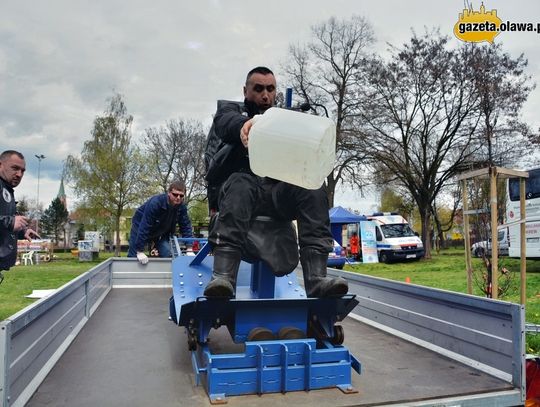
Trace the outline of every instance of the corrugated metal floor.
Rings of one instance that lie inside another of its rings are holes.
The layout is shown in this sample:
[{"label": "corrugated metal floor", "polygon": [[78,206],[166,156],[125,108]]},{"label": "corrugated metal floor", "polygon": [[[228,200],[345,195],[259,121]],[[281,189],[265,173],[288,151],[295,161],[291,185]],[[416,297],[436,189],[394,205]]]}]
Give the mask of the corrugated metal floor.
[{"label": "corrugated metal floor", "polygon": [[[171,289],[127,289],[113,289],[93,316],[27,404],[30,407],[52,406],[57,407],[69,407],[210,406],[204,387],[196,387],[184,330],[168,320],[168,300],[171,294]],[[229,397],[229,406],[343,406],[385,404],[394,402],[436,398],[482,391],[497,391],[512,388],[509,384],[349,318],[344,321],[345,344],[362,363],[362,375],[353,374],[353,385],[359,393],[347,395],[336,389],[257,396]],[[225,329],[220,329],[211,340],[225,343],[230,340]]]}]

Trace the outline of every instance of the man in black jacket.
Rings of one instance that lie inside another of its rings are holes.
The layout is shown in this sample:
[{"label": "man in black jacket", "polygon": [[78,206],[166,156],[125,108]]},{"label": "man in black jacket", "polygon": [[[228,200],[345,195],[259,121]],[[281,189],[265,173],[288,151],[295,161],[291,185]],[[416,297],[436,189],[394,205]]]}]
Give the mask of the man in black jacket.
[{"label": "man in black jacket", "polygon": [[203,293],[209,297],[234,297],[237,274],[248,232],[256,215],[266,215],[278,220],[298,220],[300,255],[306,291],[309,297],[341,296],[347,293],[349,287],[344,279],[327,277],[327,260],[333,241],[329,225],[328,202],[324,186],[317,190],[309,190],[286,183],[254,175],[250,168],[248,153],[249,133],[254,115],[263,113],[275,104],[276,82],[272,71],[265,67],[256,67],[248,73],[244,90],[244,103],[220,101],[209,137],[209,145],[213,138],[219,141],[217,152],[208,160],[207,179],[209,186],[209,200],[211,213],[219,210],[216,221],[210,231],[209,240],[213,247],[214,259],[213,277]]},{"label": "man in black jacket", "polygon": [[26,169],[24,157],[21,153],[13,150],[8,150],[0,154],[0,186],[1,190],[0,205],[0,283],[3,279],[2,270],[7,270],[15,264],[17,255],[17,238],[25,238],[30,241],[32,237],[39,237],[36,232],[28,227],[28,219],[24,216],[20,215],[16,215],[16,203],[13,189],[19,185]]}]

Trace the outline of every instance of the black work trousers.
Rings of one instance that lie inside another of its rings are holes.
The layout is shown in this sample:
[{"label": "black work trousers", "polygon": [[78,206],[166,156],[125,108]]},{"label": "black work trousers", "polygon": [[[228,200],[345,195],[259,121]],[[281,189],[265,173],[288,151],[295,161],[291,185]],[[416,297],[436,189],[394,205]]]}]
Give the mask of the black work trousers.
[{"label": "black work trousers", "polygon": [[316,190],[306,189],[286,183],[260,177],[246,173],[233,173],[222,186],[219,195],[219,208],[218,219],[209,234],[209,240],[212,245],[235,248],[242,251],[246,244],[246,239],[252,222],[255,217],[260,215],[269,216],[277,220],[297,220],[299,248],[309,247],[327,253],[331,251],[333,246],[333,239],[330,228],[328,200],[324,186]]}]

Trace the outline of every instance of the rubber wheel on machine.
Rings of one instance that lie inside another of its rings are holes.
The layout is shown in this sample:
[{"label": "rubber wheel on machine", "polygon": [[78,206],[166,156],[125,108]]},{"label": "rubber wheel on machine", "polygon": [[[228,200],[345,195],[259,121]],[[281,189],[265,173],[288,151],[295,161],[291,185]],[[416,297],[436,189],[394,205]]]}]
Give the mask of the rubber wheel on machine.
[{"label": "rubber wheel on machine", "polygon": [[331,339],[331,343],[335,345],[342,345],[344,341],[344,331],[342,326],[340,325],[335,325],[334,328],[334,334],[332,338]]},{"label": "rubber wheel on machine", "polygon": [[256,327],[251,330],[248,335],[247,340],[250,341],[261,341],[272,340],[276,339],[274,334],[270,329],[262,327]]},{"label": "rubber wheel on machine", "polygon": [[305,332],[298,328],[294,327],[284,327],[279,330],[278,334],[278,338],[283,340],[298,339],[302,339],[306,338],[306,336]]},{"label": "rubber wheel on machine", "polygon": [[390,262],[390,259],[387,253],[383,251],[382,251],[379,257],[380,262],[387,264],[391,263]]}]

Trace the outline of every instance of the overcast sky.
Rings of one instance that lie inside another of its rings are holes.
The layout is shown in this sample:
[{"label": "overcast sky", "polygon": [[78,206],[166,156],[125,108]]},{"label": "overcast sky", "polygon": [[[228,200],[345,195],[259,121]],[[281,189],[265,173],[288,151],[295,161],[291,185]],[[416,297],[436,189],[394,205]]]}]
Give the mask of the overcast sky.
[{"label": "overcast sky", "polygon": [[[27,158],[27,173],[15,193],[18,198],[37,199],[38,154],[45,155],[40,172],[40,200],[46,208],[58,193],[63,160],[70,154],[79,154],[85,140],[89,139],[94,118],[105,110],[107,99],[115,92],[122,93],[129,112],[134,116],[133,134],[136,139],[149,127],[162,125],[168,120],[177,118],[196,119],[209,124],[218,99],[240,99],[245,74],[254,66],[267,65],[276,72],[279,90],[284,90],[288,84],[279,82],[280,65],[285,62],[289,45],[309,40],[311,27],[332,17],[347,18],[354,14],[364,16],[372,24],[376,38],[375,51],[384,53],[388,44],[401,45],[411,37],[411,28],[421,34],[425,28],[438,27],[457,44],[459,40],[453,36],[452,30],[464,5],[463,0],[294,0],[274,0],[266,3],[235,0],[161,1],[91,1],[53,0],[34,2],[0,0],[0,150],[13,149],[21,151]],[[494,39],[515,57],[523,52],[530,62],[528,71],[537,83],[540,78],[540,33],[504,32]],[[540,23],[540,2],[536,0],[484,0],[486,10],[495,9],[503,21]],[[338,194],[335,204],[354,208],[366,213],[372,210],[374,203],[353,193]],[[536,130],[540,125],[540,89],[536,89],[530,96],[523,118]],[[70,209],[75,199],[67,188]],[[480,0],[471,2],[476,11],[480,8]]]}]

